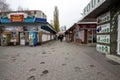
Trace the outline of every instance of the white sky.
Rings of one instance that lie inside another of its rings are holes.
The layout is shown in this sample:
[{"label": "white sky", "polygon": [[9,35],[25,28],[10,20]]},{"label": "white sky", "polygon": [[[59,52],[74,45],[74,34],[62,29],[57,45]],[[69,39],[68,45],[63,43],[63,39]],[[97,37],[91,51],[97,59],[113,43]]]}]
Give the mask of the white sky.
[{"label": "white sky", "polygon": [[66,25],[68,30],[69,26],[70,27],[76,22],[81,19],[82,16],[81,15],[82,12],[84,7],[91,1],[89,0],[6,0],[6,2],[10,4],[10,6],[13,10],[17,10],[18,8],[18,6],[20,6],[24,8],[28,8],[30,10],[40,10],[44,12],[47,16],[47,21],[50,22],[50,20],[53,20],[53,15],[54,7],[57,6],[59,10],[59,18],[60,26],[62,26]]}]

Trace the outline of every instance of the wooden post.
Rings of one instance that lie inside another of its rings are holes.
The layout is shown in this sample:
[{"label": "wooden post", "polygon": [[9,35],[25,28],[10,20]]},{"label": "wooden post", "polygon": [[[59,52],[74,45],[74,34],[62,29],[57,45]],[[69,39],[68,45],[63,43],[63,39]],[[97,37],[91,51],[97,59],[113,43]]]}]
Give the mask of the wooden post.
[{"label": "wooden post", "polygon": [[39,32],[39,42],[41,45],[42,41],[42,32]]},{"label": "wooden post", "polygon": [[20,42],[19,39],[19,32],[17,30],[16,35],[16,40],[17,46]]},{"label": "wooden post", "polygon": [[25,45],[28,45],[28,32],[25,32]]}]

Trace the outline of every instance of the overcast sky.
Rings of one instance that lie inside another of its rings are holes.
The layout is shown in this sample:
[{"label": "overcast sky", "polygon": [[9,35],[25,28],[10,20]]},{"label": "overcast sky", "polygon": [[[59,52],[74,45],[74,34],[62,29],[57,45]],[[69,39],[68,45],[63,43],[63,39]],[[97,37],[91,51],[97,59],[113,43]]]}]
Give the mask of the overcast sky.
[{"label": "overcast sky", "polygon": [[60,26],[62,26],[66,25],[68,30],[69,26],[70,27],[76,22],[81,19],[82,16],[81,15],[82,12],[84,7],[91,1],[89,0],[6,0],[8,4],[9,2],[10,6],[13,10],[17,10],[18,8],[18,6],[20,6],[24,8],[28,8],[30,10],[40,10],[44,12],[47,16],[47,21],[50,22],[50,20],[53,20],[53,15],[54,7],[57,6],[59,10],[59,18]]}]

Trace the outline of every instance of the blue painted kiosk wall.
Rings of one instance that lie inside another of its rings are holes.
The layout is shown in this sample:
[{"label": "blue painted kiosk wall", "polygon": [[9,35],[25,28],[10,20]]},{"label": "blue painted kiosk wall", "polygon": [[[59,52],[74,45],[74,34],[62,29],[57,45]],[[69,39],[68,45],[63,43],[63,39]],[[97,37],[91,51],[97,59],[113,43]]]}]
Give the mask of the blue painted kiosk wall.
[{"label": "blue painted kiosk wall", "polygon": [[29,38],[28,41],[29,39],[28,43],[29,41],[29,46],[36,46],[38,41],[36,40],[38,40],[37,37],[37,32],[31,31],[29,32],[28,33]]}]

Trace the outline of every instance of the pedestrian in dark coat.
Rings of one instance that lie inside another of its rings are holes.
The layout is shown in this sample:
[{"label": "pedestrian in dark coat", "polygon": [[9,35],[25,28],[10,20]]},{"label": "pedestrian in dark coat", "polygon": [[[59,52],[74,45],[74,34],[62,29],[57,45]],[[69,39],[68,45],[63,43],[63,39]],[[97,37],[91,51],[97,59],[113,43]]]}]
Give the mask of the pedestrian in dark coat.
[{"label": "pedestrian in dark coat", "polygon": [[58,38],[59,36],[60,41],[61,43],[63,39],[63,35],[59,35]]}]

